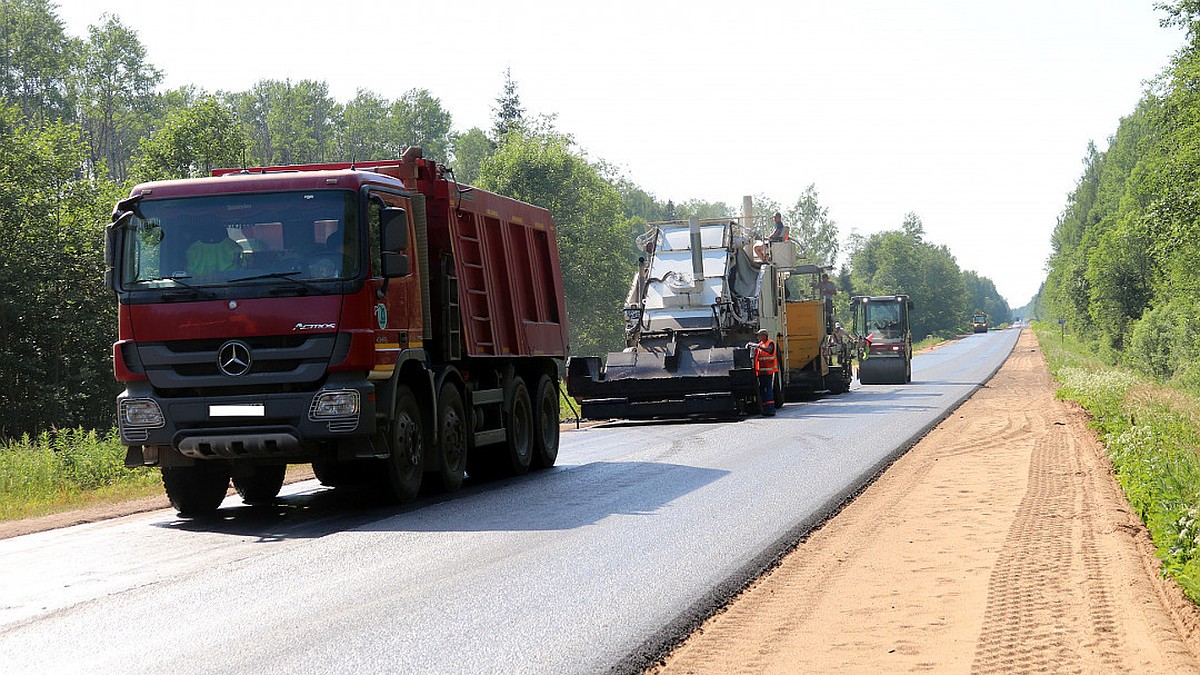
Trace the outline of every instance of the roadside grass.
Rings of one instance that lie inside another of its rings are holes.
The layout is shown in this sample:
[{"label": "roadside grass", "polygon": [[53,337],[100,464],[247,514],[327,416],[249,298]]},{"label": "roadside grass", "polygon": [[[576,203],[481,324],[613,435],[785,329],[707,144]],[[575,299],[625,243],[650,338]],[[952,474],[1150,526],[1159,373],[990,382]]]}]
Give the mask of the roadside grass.
[{"label": "roadside grass", "polygon": [[580,403],[566,394],[566,383],[564,381],[559,392],[560,399],[559,403],[560,419],[561,422],[579,422]]},{"label": "roadside grass", "polygon": [[1052,373],[1059,382],[1058,398],[1076,401],[1088,411],[1109,455],[1119,482],[1132,508],[1147,526],[1166,574],[1172,576],[1192,601],[1200,604],[1200,456],[1200,400],[1192,393],[1178,390],[1101,361],[1070,335],[1062,336],[1057,326],[1034,323],[1034,328]]},{"label": "roadside grass", "polygon": [[913,343],[912,348],[914,352],[916,352],[933,347],[946,341],[945,338],[930,335],[922,339]]},{"label": "roadside grass", "polygon": [[115,429],[105,434],[79,429],[61,429],[30,437],[0,440],[0,520],[13,520],[55,513],[90,505],[118,502],[158,494],[162,489],[158,471],[150,469],[127,470],[123,465],[125,449],[120,443]]}]

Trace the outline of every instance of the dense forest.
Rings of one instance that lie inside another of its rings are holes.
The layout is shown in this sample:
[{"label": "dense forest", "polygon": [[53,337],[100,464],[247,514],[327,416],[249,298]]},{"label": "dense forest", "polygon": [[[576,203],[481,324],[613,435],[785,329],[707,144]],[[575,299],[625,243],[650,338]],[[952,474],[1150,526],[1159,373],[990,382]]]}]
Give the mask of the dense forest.
[{"label": "dense forest", "polygon": [[[599,354],[621,346],[621,305],[637,260],[632,240],[649,221],[733,216],[735,209],[722,202],[661,199],[577,146],[570,134],[557,128],[554,115],[527,113],[510,72],[502,75],[489,129],[456,130],[450,113],[430,90],[416,87],[394,97],[362,89],[348,102],[334,100],[325,81],[261,80],[245,92],[208,91],[196,86],[162,90],[163,73],[150,62],[135,30],[108,14],[83,37],[69,36],[50,0],[0,0],[0,221],[6,230],[0,253],[0,438],[57,427],[111,428],[116,390],[111,371],[111,346],[116,330],[114,300],[103,284],[103,230],[115,201],[138,181],[201,176],[220,166],[258,166],[395,157],[412,144],[454,169],[456,179],[550,208],[558,225],[573,354]],[[948,248],[927,241],[919,215],[907,214],[894,230],[868,235],[842,234],[810,183],[789,206],[765,195],[754,195],[759,213],[781,212],[811,262],[837,267],[839,310],[844,314],[850,294],[908,293],[915,298],[914,333],[947,337],[965,328],[972,310],[983,309],[998,323],[1010,319],[1009,307],[989,279],[960,268]],[[1079,271],[1087,284],[1082,312],[1090,318],[1093,295],[1129,314],[1100,313],[1087,327],[1122,335],[1115,346],[1138,340],[1132,309],[1164,283],[1181,283],[1165,265],[1158,275],[1138,276],[1137,292],[1127,298],[1120,283],[1103,285]],[[1129,249],[1129,232],[1111,237],[1090,234],[1093,203],[1079,193],[1077,227],[1065,217],[1056,236],[1057,256],[1077,263],[1099,239],[1115,257],[1151,253],[1182,261],[1180,250]],[[1185,118],[1183,92],[1178,101],[1151,105],[1122,124],[1129,148],[1093,157],[1094,193],[1113,199],[1108,168],[1129,165],[1153,119]],[[1194,172],[1180,157],[1164,169]],[[1188,194],[1179,193],[1172,207],[1186,210]],[[1161,321],[1180,309],[1163,304]],[[1126,223],[1115,211],[1105,223]]]},{"label": "dense forest", "polygon": [[1200,246],[1200,1],[1183,0],[1158,7],[1167,13],[1162,23],[1185,28],[1188,40],[1163,73],[1152,82],[1134,110],[1120,121],[1103,152],[1092,144],[1083,159],[1083,171],[1054,230],[1047,277],[1034,302],[1037,317],[1063,323],[1065,329],[1079,335],[1109,361],[1131,367],[1153,377],[1191,388],[1200,388]]}]

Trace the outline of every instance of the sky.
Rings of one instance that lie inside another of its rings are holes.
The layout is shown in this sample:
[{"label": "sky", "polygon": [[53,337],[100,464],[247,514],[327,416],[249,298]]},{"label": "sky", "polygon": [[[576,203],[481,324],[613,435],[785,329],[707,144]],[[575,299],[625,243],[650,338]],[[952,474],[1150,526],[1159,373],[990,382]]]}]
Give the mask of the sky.
[{"label": "sky", "polygon": [[163,72],[163,90],[192,84],[208,91],[244,91],[262,79],[324,80],[334,98],[346,103],[362,88],[393,100],[414,88],[427,89],[453,117],[455,130],[488,129],[508,68],[527,116],[550,115],[592,160],[603,160],[659,200],[724,202],[739,209],[743,195],[764,195],[787,207],[812,183],[843,238],[899,228],[909,212],[922,218],[926,241],[948,247],[960,266],[990,278],[1013,309],[1027,304],[1044,280],[1051,233],[1079,177],[1089,140],[1101,149],[1185,40],[1178,29],[1160,27],[1153,0],[1009,0],[985,3],[956,0],[783,0],[779,2],[459,0],[452,2],[379,1],[341,4],[306,0],[213,0],[200,4],[139,0],[59,0],[58,14],[71,36],[84,37],[107,11],[137,33],[151,63]]}]

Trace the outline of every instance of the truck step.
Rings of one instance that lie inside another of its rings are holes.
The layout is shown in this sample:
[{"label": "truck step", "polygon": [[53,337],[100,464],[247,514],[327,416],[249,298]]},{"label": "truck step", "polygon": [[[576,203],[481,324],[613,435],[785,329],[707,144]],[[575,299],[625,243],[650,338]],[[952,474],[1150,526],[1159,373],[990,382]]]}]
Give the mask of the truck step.
[{"label": "truck step", "polygon": [[506,438],[506,429],[497,429],[479,432],[475,433],[474,438],[474,445],[477,447],[505,442]]},{"label": "truck step", "polygon": [[503,389],[497,388],[493,389],[483,389],[477,390],[471,393],[471,401],[476,407],[486,405],[501,403],[503,400]]}]

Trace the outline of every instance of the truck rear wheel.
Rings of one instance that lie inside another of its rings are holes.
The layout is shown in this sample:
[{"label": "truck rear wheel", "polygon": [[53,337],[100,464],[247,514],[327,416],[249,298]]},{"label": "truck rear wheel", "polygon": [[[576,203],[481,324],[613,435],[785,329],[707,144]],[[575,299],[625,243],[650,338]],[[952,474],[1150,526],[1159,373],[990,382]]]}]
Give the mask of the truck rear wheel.
[{"label": "truck rear wheel", "polygon": [[424,471],[424,435],[421,425],[419,408],[410,390],[406,386],[402,385],[397,388],[395,413],[391,425],[389,440],[390,456],[384,460],[387,493],[395,502],[405,503],[414,500],[419,493]]},{"label": "truck rear wheel", "polygon": [[506,452],[504,468],[510,475],[522,475],[530,469],[534,449],[533,412],[528,390],[523,379],[517,376],[510,385],[510,413],[506,422]]},{"label": "truck rear wheel", "polygon": [[554,465],[558,455],[560,435],[559,395],[552,379],[546,375],[541,375],[537,386],[536,405],[534,415],[535,424],[534,433],[534,451],[532,457],[532,467],[539,469],[548,468]]},{"label": "truck rear wheel", "polygon": [[160,468],[165,491],[171,504],[182,517],[191,518],[207,515],[216,511],[226,496],[230,481],[230,470],[226,463],[219,461],[199,461],[192,466],[170,466]]},{"label": "truck rear wheel", "polygon": [[437,470],[441,488],[447,492],[458,490],[462,485],[466,472],[468,452],[468,427],[461,394],[456,386],[448,382],[442,385],[438,400],[438,457],[439,463]]},{"label": "truck rear wheel", "polygon": [[244,471],[235,472],[233,476],[233,484],[236,490],[246,504],[255,505],[271,504],[281,489],[284,482],[286,471],[286,465],[251,466]]}]

